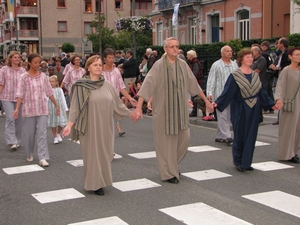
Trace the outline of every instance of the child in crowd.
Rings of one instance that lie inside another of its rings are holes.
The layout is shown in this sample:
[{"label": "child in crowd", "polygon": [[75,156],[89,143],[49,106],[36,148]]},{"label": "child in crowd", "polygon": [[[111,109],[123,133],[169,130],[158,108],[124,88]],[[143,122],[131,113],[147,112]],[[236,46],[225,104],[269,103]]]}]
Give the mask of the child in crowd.
[{"label": "child in crowd", "polygon": [[68,109],[63,91],[60,87],[59,89],[59,83],[58,79],[56,75],[52,75],[49,79],[50,84],[53,89],[54,95],[54,97],[60,109],[60,114],[58,117],[56,114],[56,110],[54,105],[49,98],[48,103],[48,108],[49,112],[48,123],[48,127],[51,127],[54,138],[54,144],[59,144],[57,143],[62,142],[62,138],[60,134],[64,126],[66,126],[67,122],[67,117]]}]

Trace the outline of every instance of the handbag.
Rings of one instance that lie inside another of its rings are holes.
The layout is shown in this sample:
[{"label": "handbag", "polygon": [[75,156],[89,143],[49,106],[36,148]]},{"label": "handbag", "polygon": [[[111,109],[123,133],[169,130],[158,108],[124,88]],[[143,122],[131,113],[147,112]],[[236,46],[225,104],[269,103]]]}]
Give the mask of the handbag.
[{"label": "handbag", "polygon": [[300,84],[299,84],[296,92],[293,98],[291,99],[284,99],[283,102],[283,112],[293,112],[294,110],[294,105],[293,103],[296,96],[299,90]]}]

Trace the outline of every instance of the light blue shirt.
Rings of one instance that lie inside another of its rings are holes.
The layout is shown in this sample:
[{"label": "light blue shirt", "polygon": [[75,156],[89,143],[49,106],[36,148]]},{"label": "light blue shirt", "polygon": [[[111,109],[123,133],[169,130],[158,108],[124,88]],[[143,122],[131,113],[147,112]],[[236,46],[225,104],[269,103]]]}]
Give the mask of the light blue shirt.
[{"label": "light blue shirt", "polygon": [[225,62],[221,59],[220,59],[213,63],[213,64],[210,70],[207,82],[206,91],[207,96],[212,96],[214,102],[221,94],[223,90],[228,77],[231,73],[237,69],[238,69],[238,67],[237,63],[231,60],[229,64],[223,63]]}]

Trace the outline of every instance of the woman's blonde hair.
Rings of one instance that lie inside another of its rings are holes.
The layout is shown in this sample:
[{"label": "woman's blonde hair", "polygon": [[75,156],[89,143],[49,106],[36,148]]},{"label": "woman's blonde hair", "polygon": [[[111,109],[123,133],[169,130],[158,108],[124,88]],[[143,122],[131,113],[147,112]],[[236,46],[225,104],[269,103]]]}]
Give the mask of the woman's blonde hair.
[{"label": "woman's blonde hair", "polygon": [[56,81],[56,87],[59,87],[59,83],[58,78],[56,75],[52,75],[54,76],[49,77],[49,82],[51,79]]},{"label": "woman's blonde hair", "polygon": [[[21,56],[19,52],[15,51],[11,51],[8,57],[7,62],[7,64],[10,68],[12,65],[12,64],[11,60],[14,55],[19,55],[20,59],[21,57]],[[19,66],[21,66],[21,59],[18,65]]]},{"label": "woman's blonde hair", "polygon": [[189,50],[187,53],[187,55],[189,55],[193,57],[193,58],[197,58],[197,53],[193,50]]},{"label": "woman's blonde hair", "polygon": [[91,64],[99,59],[100,59],[102,63],[101,57],[98,55],[94,55],[90,57],[89,57],[86,62],[85,65],[86,74],[89,75],[90,71],[89,73],[88,68]]}]

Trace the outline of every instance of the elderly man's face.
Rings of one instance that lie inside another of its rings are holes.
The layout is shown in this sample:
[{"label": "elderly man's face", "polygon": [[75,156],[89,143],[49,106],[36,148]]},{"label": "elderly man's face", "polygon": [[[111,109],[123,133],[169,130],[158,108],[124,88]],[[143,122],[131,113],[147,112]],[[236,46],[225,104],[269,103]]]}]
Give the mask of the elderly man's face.
[{"label": "elderly man's face", "polygon": [[168,43],[166,47],[164,47],[164,49],[167,55],[171,56],[172,57],[177,57],[179,48],[179,42],[176,40],[171,40],[169,41],[168,42]]},{"label": "elderly man's face", "polygon": [[222,52],[222,54],[221,52],[222,58],[231,59],[232,57],[232,51],[231,47],[227,46],[229,47],[225,47]]}]

